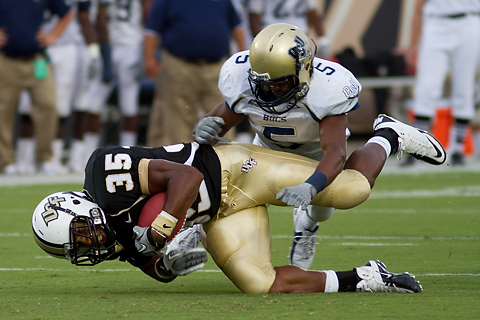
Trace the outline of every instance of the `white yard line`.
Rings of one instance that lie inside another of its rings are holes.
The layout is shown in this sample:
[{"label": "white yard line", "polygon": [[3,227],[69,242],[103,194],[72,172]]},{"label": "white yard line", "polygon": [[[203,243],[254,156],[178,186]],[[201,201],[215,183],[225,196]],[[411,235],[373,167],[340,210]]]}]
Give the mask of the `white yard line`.
[{"label": "white yard line", "polygon": [[[0,268],[0,272],[3,271],[21,271],[19,272],[28,271],[40,271],[45,272],[43,271],[52,272],[71,272],[71,269],[60,269],[38,268]],[[429,276],[436,277],[457,276],[462,276],[475,277],[480,276],[480,273],[427,273],[423,274],[415,274],[415,276]],[[90,272],[139,272],[142,270],[134,269],[83,269],[79,268],[75,270]],[[212,273],[219,273],[223,271],[216,269],[202,269],[195,272]]]}]

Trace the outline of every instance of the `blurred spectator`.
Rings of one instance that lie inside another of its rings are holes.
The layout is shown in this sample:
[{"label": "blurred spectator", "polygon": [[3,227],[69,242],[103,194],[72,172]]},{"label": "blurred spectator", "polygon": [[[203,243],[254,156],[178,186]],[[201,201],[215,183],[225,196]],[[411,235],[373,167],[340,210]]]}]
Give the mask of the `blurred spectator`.
[{"label": "blurred spectator", "polygon": [[[480,44],[480,1],[464,0],[449,1],[445,0],[418,0],[416,5],[412,28],[411,45],[406,56],[409,66],[416,66],[416,83],[414,91],[414,102],[413,109],[415,116],[415,126],[421,129],[429,130],[435,115],[435,108],[442,95],[447,75],[450,71],[451,87],[451,103],[454,122],[454,134],[453,145],[449,148],[451,165],[464,165],[463,143],[471,120],[474,116],[474,90]],[[413,158],[410,163],[414,162]]]},{"label": "blurred spectator", "polygon": [[[40,0],[36,1],[26,0],[0,0],[0,142],[0,169],[6,174],[17,174],[13,143],[14,119],[16,107],[22,90],[28,90],[33,103],[32,114],[37,140],[36,150],[41,172],[50,173],[52,169],[52,144],[57,128],[57,118],[55,100],[55,87],[53,69],[46,56],[45,49],[59,38],[72,18],[73,13],[63,0]],[[44,14],[47,9],[60,17],[50,33],[44,32],[41,28]]]},{"label": "blurred spectator", "polygon": [[[229,55],[229,45],[231,37],[236,40],[239,52],[246,49],[244,34],[239,18],[230,0],[206,1],[171,0],[154,0],[149,15],[145,37],[145,68],[148,77],[157,80],[154,100],[149,121],[147,136],[147,145],[152,146],[170,145],[175,143],[193,141],[192,130],[197,121],[224,99],[218,88],[218,78],[221,67]],[[162,49],[161,64],[155,57],[159,43]]]},{"label": "blurred spectator", "polygon": [[249,0],[249,19],[251,32],[254,38],[265,26],[276,23],[286,23],[295,25],[306,34],[308,35],[311,28],[316,37],[315,43],[317,47],[317,56],[328,60],[330,54],[328,49],[329,41],[324,32],[321,16],[317,11],[317,0],[311,0],[302,1],[294,0],[286,0],[282,1],[274,0]]},{"label": "blurred spectator", "polygon": [[100,3],[98,21],[107,21],[107,30],[99,30],[99,34],[103,61],[103,73],[97,78],[90,94],[90,126],[88,131],[85,135],[85,154],[84,161],[100,144],[100,116],[105,107],[108,99],[116,86],[118,90],[118,102],[122,117],[122,128],[120,132],[119,145],[133,146],[137,144],[138,114],[139,103],[140,81],[143,75],[142,57],[144,24],[151,0],[114,1],[110,0],[102,0]]},{"label": "blurred spectator", "polygon": [[[53,153],[51,170],[48,174],[67,173],[69,168],[65,167],[62,162],[64,153],[67,121],[73,109],[77,110],[88,106],[88,98],[90,78],[97,70],[97,61],[100,57],[100,52],[93,26],[89,18],[90,0],[78,0],[72,4],[72,10],[76,18],[71,20],[63,33],[52,45],[47,48],[47,53],[54,70],[56,101],[56,108],[59,119],[57,135],[53,142]],[[33,124],[29,120],[31,107],[28,94],[23,94],[19,104],[20,122],[20,130],[17,142],[17,170],[19,174],[30,174],[35,172],[34,153],[35,141],[31,134],[32,130],[27,128]],[[43,28],[47,32],[51,30],[58,21],[58,17],[49,12],[45,16]],[[75,122],[73,130],[77,132],[81,123]],[[75,159],[76,154],[71,154],[68,161]],[[84,163],[79,171],[83,172]]]}]

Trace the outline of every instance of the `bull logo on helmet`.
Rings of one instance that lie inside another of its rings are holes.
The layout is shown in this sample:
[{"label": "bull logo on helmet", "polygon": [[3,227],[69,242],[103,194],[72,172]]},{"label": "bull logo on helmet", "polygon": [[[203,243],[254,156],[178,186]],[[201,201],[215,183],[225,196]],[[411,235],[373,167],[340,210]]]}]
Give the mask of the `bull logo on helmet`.
[{"label": "bull logo on helmet", "polygon": [[307,58],[307,57],[311,55],[311,52],[306,47],[305,41],[303,40],[297,35],[294,40],[296,44],[296,46],[290,48],[288,52],[289,55],[296,61],[297,67],[297,71],[303,70],[305,67],[305,62]]}]

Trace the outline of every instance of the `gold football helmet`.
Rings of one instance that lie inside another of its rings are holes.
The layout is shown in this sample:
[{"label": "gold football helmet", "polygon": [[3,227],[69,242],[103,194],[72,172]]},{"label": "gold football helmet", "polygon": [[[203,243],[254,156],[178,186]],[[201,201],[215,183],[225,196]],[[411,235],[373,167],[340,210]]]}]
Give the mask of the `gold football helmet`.
[{"label": "gold football helmet", "polygon": [[[250,58],[251,68],[249,71],[249,82],[256,99],[255,100],[259,107],[268,112],[279,113],[283,113],[289,110],[295,106],[296,101],[304,97],[308,91],[312,70],[312,62],[314,55],[308,37],[297,27],[291,24],[279,23],[267,26],[255,37],[252,43],[250,51]],[[288,105],[278,109],[279,105],[290,101]]]}]

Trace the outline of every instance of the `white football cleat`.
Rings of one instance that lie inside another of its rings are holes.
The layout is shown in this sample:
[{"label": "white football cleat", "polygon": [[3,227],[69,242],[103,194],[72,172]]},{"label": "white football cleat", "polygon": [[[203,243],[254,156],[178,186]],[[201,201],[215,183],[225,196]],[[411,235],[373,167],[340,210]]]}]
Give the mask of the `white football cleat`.
[{"label": "white football cleat", "polygon": [[174,238],[168,245],[166,252],[167,256],[173,250],[185,251],[183,250],[195,248],[199,245],[200,241],[200,224],[195,224],[194,226],[185,228],[178,233]]},{"label": "white football cleat", "polygon": [[395,274],[388,271],[383,263],[377,260],[371,260],[364,265],[364,266],[356,268],[357,275],[363,280],[357,283],[356,291],[367,292],[387,292],[410,293],[422,292],[422,286],[415,279],[415,277],[407,273],[399,273]]},{"label": "white football cleat", "polygon": [[418,159],[434,165],[440,165],[444,163],[446,159],[446,153],[442,145],[433,135],[423,130],[410,126],[382,113],[375,119],[373,128],[375,132],[381,129],[392,129],[398,136],[398,140],[399,142],[397,159],[401,159],[403,153],[407,153]]},{"label": "white football cleat", "polygon": [[294,217],[294,236],[288,257],[291,265],[307,270],[309,269],[313,261],[316,249],[316,245],[320,243],[320,238],[316,235],[319,225],[317,222],[312,229],[305,229],[300,218],[303,215],[307,214],[306,210],[302,210],[299,208],[295,208],[293,212]]},{"label": "white football cleat", "polygon": [[8,176],[17,175],[18,173],[18,169],[16,164],[9,164],[11,165],[7,165],[4,169],[3,174]]},{"label": "white football cleat", "polygon": [[38,172],[41,175],[51,176],[55,176],[57,173],[57,169],[53,163],[52,161],[41,162]]}]

